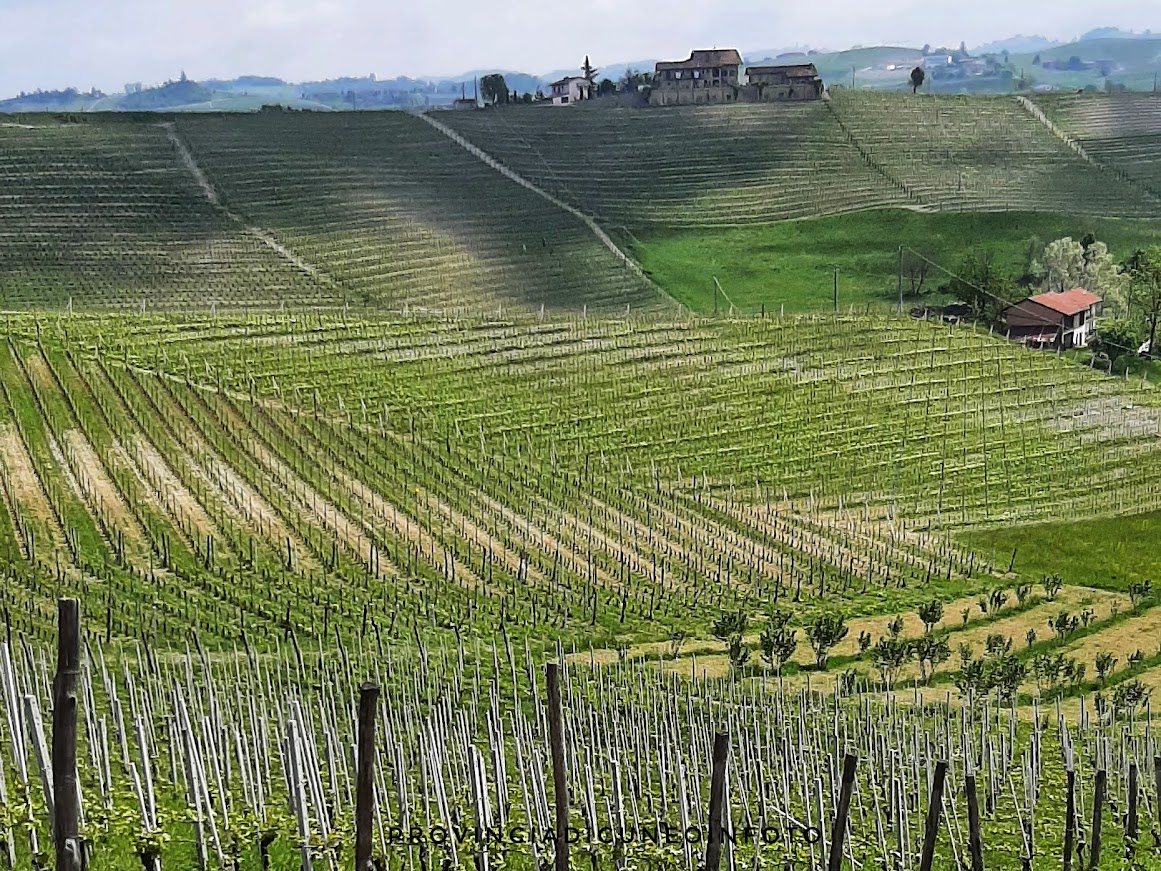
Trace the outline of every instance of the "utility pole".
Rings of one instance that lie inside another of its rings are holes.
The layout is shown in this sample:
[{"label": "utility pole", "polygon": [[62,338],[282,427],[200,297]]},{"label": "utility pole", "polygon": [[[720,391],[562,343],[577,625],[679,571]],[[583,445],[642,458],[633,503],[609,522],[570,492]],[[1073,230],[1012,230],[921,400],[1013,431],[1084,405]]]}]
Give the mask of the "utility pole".
[{"label": "utility pole", "polygon": [[900,244],[898,252],[898,266],[897,285],[899,305],[898,314],[902,317],[903,309],[903,246]]},{"label": "utility pole", "polygon": [[856,67],[852,66],[852,71],[851,86],[853,90],[855,86]]}]

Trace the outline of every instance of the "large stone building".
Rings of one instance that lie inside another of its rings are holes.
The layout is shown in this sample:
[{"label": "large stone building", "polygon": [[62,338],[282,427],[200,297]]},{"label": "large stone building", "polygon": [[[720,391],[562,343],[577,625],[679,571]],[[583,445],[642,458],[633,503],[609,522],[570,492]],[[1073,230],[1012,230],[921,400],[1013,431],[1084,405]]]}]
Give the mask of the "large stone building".
[{"label": "large stone building", "polygon": [[804,100],[813,100],[821,98],[823,91],[823,83],[813,63],[772,66],[749,66],[746,71],[748,85],[745,97],[749,98],[753,95],[759,101]]},{"label": "large stone building", "polygon": [[825,87],[813,63],[775,66],[755,66],[747,69],[745,81],[741,76],[743,62],[739,53],[734,49],[694,50],[686,61],[657,63],[650,98],[651,105],[683,105],[820,99]]},{"label": "large stone building", "polygon": [[737,100],[740,86],[739,75],[743,59],[735,49],[719,50],[694,50],[688,60],[676,62],[657,62],[650,103],[654,105],[678,105],[733,102]]}]

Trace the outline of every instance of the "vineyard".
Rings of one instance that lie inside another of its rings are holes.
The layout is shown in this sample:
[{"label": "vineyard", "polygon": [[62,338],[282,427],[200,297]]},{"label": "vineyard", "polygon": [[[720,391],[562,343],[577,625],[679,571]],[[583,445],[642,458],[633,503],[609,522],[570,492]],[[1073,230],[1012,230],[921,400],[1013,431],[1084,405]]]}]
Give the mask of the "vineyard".
[{"label": "vineyard", "polygon": [[[296,316],[131,321],[76,316],[10,318],[8,346],[0,357],[0,456],[4,470],[3,600],[13,629],[46,640],[52,636],[55,596],[72,589],[101,618],[105,634],[162,646],[196,632],[203,644],[270,646],[288,630],[316,640],[354,631],[408,639],[440,631],[497,633],[644,655],[677,633],[706,638],[713,617],[746,610],[759,622],[771,606],[790,601],[803,620],[841,608],[876,630],[934,596],[975,613],[974,598],[1041,579],[1020,577],[1015,553],[974,552],[957,543],[957,530],[1144,510],[1157,502],[1161,405],[1149,384],[1114,380],[974,331],[875,319],[452,321],[419,316],[378,322]],[[1123,632],[1130,580],[1085,592],[1087,577],[1066,577],[1065,601],[1091,612],[1091,631]],[[721,667],[723,648],[711,644],[701,665]],[[950,634],[980,629],[967,614]],[[1031,626],[1054,608],[1042,601]],[[1014,617],[1029,619],[1025,594]],[[1002,606],[977,615],[998,620]]]},{"label": "vineyard", "polygon": [[[1161,495],[1161,395],[1147,378],[1115,378],[1063,356],[1026,351],[983,328],[867,312],[701,318],[681,308],[620,252],[614,238],[886,208],[987,211],[1023,208],[1096,216],[1155,218],[1147,112],[1105,119],[1083,100],[1044,101],[1045,118],[1016,101],[838,93],[824,104],[658,111],[299,114],[47,118],[0,126],[0,617],[0,863],[16,869],[324,869],[358,868],[593,871],[1111,869],[1161,868],[1161,752],[1149,698],[1161,685],[1161,605],[1151,579],[1157,547],[1117,536],[1129,514],[1147,531]],[[1030,524],[1049,525],[1087,559],[1027,550]]]},{"label": "vineyard", "polygon": [[1152,95],[1123,95],[1114,100],[1102,100],[1079,96],[1060,97],[1037,101],[1089,155],[1104,164],[1120,172],[1150,192],[1155,200],[1161,196],[1161,101]]},{"label": "vineyard", "polygon": [[[612,224],[638,228],[742,225],[884,207],[906,207],[926,210],[1041,211],[1117,217],[1157,217],[1161,203],[1138,186],[1084,160],[1010,97],[914,97],[908,94],[836,89],[827,102],[779,107],[692,107],[653,112],[544,113],[534,110],[456,114],[450,122],[470,140],[535,182]],[[1126,108],[1135,117],[1156,110],[1157,98],[1140,96],[1140,112]],[[1142,141],[1140,152],[1157,158],[1157,141]],[[1093,100],[1092,106],[1117,105],[1117,101]],[[1133,130],[1113,119],[1113,130]]]}]

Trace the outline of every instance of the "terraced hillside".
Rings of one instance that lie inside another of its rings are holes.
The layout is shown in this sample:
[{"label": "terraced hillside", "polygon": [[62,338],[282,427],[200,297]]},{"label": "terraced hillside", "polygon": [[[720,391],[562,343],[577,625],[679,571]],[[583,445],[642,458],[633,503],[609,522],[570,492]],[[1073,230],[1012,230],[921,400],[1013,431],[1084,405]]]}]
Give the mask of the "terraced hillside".
[{"label": "terraced hillside", "polygon": [[341,117],[296,115],[289,118],[196,116],[173,123],[107,116],[70,124],[46,115],[42,123],[0,125],[0,294],[5,308],[76,306],[172,308],[247,307],[356,307],[494,310],[497,306],[581,310],[656,308],[664,304],[660,294],[603,245],[582,221],[498,174],[416,117],[395,112]]},{"label": "terraced hillside", "polygon": [[740,225],[896,205],[936,210],[1019,210],[1125,217],[1161,215],[1161,204],[1134,186],[1094,169],[1010,97],[915,96],[908,94],[836,89],[828,104],[701,107],[662,110],[547,112],[528,110],[456,114],[449,122],[469,139],[517,171],[605,221],[634,228]]},{"label": "terraced hillside", "polygon": [[205,174],[228,207],[269,230],[280,242],[334,281],[344,298],[353,304],[471,312],[503,305],[576,311],[659,308],[662,297],[608,250],[578,218],[505,178],[419,118],[401,112],[332,115],[182,116],[177,127]]},{"label": "terraced hillside", "polygon": [[1161,482],[1161,404],[1151,388],[1117,381],[967,330],[863,319],[693,323],[584,321],[545,324],[417,319],[372,323],[273,317],[219,318],[201,322],[67,318],[40,323],[18,318],[0,360],[0,459],[3,469],[0,556],[8,567],[2,595],[36,632],[46,631],[57,579],[86,593],[120,633],[174,639],[193,626],[206,638],[230,639],[240,624],[267,638],[284,620],[308,633],[363,619],[406,633],[421,625],[540,628],[566,638],[660,640],[674,626],[691,626],[740,599],[793,596],[806,612],[839,604],[854,614],[881,614],[933,593],[975,594],[1005,579],[1009,554],[971,553],[946,538],[950,528],[1136,510],[1155,503]]},{"label": "terraced hillside", "polygon": [[312,305],[330,302],[330,292],[247,229],[210,205],[178,155],[163,126],[144,122],[66,124],[47,116],[35,125],[0,124],[0,299],[4,308],[44,305],[135,306],[170,308],[207,307],[211,305]]},{"label": "terraced hillside", "polygon": [[1154,94],[1117,94],[1108,96],[1080,95],[1037,97],[1035,101],[1067,134],[1078,142],[1090,156],[1101,163],[1126,174],[1131,180],[1146,187],[1161,201],[1161,96]]},{"label": "terraced hillside", "polygon": [[909,94],[836,91],[831,102],[846,128],[888,174],[904,183],[922,203],[932,208],[959,210],[1027,210],[1121,217],[1149,217],[1161,214],[1161,206],[1132,186],[1094,169],[1037,121],[1014,98],[946,96],[916,98]]},{"label": "terraced hillside", "polygon": [[516,171],[602,221],[634,227],[665,226],[695,227],[757,223],[907,203],[907,197],[868,166],[822,103],[776,106],[681,107],[663,110],[586,110],[547,112],[539,108],[452,114],[445,120],[468,139]]}]

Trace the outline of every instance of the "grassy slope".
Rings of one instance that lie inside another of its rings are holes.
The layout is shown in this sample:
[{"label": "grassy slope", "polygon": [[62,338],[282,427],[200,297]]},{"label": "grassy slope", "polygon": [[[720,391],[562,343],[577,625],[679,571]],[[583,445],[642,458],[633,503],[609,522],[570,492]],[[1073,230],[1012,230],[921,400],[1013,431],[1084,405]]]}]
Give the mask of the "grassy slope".
[{"label": "grassy slope", "polygon": [[1102,518],[1075,522],[1059,522],[972,532],[960,536],[964,543],[984,554],[995,551],[998,564],[1003,564],[1016,548],[1015,571],[1028,580],[1038,580],[1046,575],[1059,574],[1066,582],[1120,590],[1126,589],[1130,583],[1147,579],[1161,579],[1161,511],[1138,515]]},{"label": "grassy slope", "polygon": [[[1039,213],[923,213],[904,210],[885,210],[825,218],[785,222],[768,226],[686,232],[659,232],[635,235],[632,246],[641,263],[666,290],[684,304],[700,312],[712,312],[715,275],[727,296],[741,311],[755,312],[763,305],[771,312],[784,305],[787,311],[825,310],[833,306],[832,266],[840,266],[840,306],[893,303],[896,299],[897,249],[903,244],[954,270],[968,247],[989,248],[1008,271],[1022,272],[1031,239],[1045,242],[1070,234],[1076,239],[1090,231],[1108,244],[1117,257],[1126,257],[1139,245],[1161,243],[1161,225],[1145,221],[1072,217]],[[930,274],[924,289],[934,289],[944,278]]]}]

